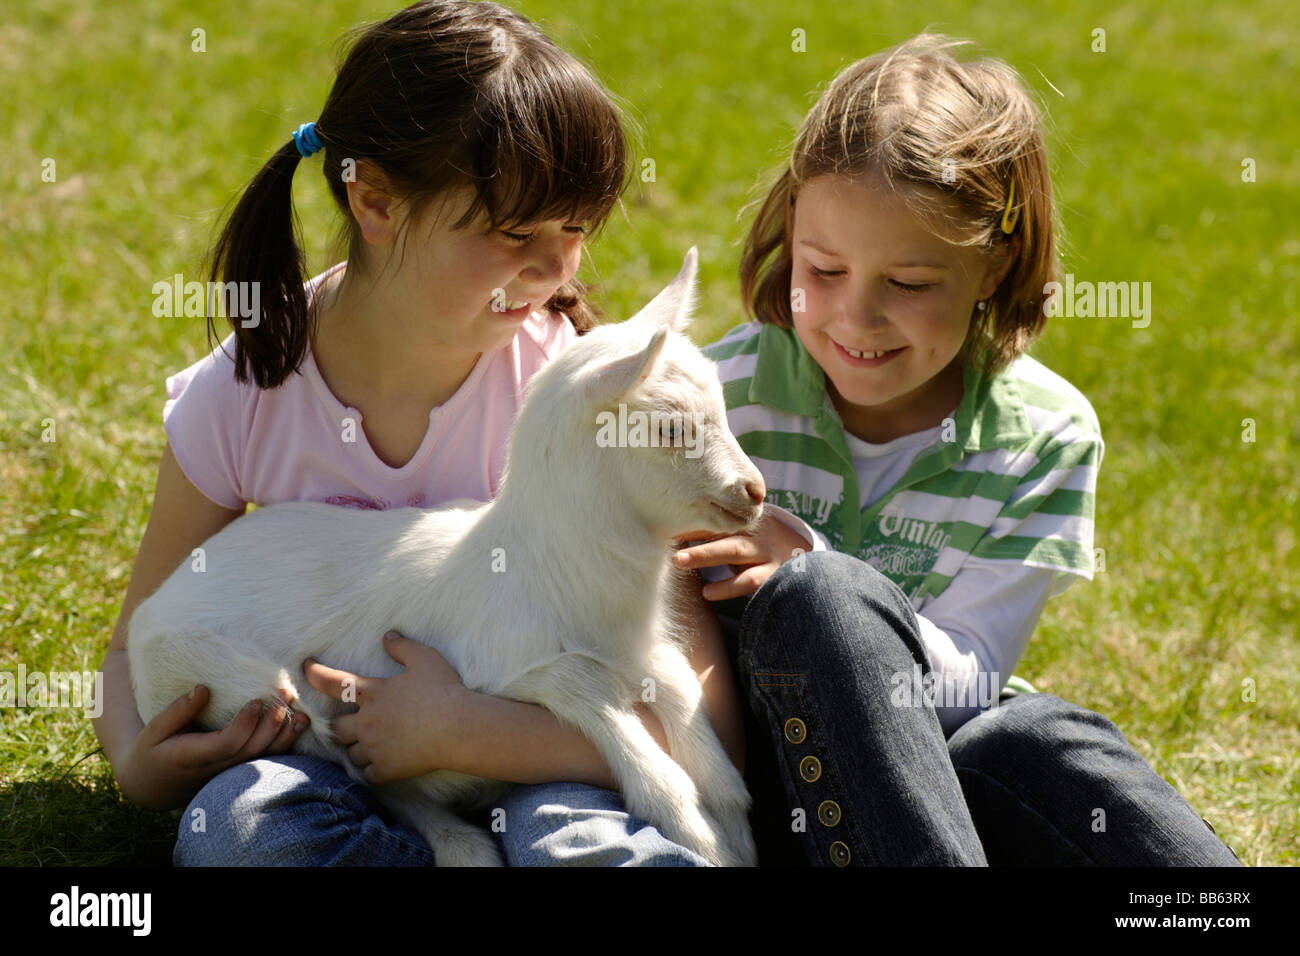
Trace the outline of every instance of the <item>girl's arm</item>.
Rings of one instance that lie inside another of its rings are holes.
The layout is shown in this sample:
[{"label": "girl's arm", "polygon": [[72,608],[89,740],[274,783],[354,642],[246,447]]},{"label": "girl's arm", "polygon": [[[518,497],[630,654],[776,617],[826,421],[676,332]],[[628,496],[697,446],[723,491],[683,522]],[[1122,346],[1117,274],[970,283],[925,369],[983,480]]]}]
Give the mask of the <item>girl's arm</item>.
[{"label": "girl's arm", "polygon": [[131,685],[127,653],[127,625],[135,609],[203,542],[243,513],[215,505],[196,489],[182,472],[168,445],[164,449],[150,518],[135,561],[127,592],[102,667],[105,685],[103,713],[91,721],[123,794],[137,804],[162,809],[183,806],[208,779],[227,767],[265,753],[286,753],[297,735],[284,721],[285,711],[279,707],[263,713],[246,709],[221,731],[206,733],[182,733],[207,703],[207,688],[200,688],[190,697],[180,698],[146,725],[141,721]]},{"label": "girl's arm", "polygon": [[[540,706],[474,692],[464,687],[455,671],[435,649],[401,637],[386,643],[389,654],[405,666],[401,673],[390,679],[366,678],[310,662],[303,668],[309,682],[319,690],[342,699],[345,680],[352,682],[359,711],[331,721],[332,733],[349,748],[349,756],[374,785],[438,770],[449,770],[522,784],[568,781],[618,789],[608,765],[587,738]],[[739,701],[716,613],[701,599],[695,587],[689,608],[695,637],[688,657],[700,681],[709,719],[733,763],[743,771],[744,736]],[[642,722],[662,749],[668,750],[662,726],[645,706],[637,706]]]}]

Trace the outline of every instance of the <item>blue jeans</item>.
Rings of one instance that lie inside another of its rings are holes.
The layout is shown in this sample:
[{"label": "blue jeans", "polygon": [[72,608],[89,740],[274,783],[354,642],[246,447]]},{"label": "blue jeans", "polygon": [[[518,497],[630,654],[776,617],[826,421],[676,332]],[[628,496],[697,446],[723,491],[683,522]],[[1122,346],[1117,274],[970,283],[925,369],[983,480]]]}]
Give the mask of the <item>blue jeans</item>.
[{"label": "blue jeans", "polygon": [[355,781],[336,763],[307,755],[281,755],[238,764],[213,777],[191,801],[181,819],[172,861],[178,866],[433,866],[435,855],[418,832],[393,820],[376,800],[370,788]]},{"label": "blue jeans", "polygon": [[[178,866],[435,866],[435,854],[417,831],[393,820],[366,785],[356,782],[336,763],[313,756],[283,755],[244,762],[213,777],[192,800],[182,818],[172,861]],[[503,802],[507,832],[516,820],[520,831],[504,847],[528,846],[556,865],[611,866],[704,866],[707,862],[690,851],[665,839],[652,826],[625,813],[618,793],[577,783],[515,788]],[[526,862],[507,856],[511,866]]]},{"label": "blue jeans", "polygon": [[[1238,865],[1235,857],[1181,797],[1136,754],[1109,720],[1047,694],[1015,696],[973,718],[945,740],[932,705],[898,706],[891,700],[899,673],[930,672],[911,606],[898,587],[869,565],[837,551],[805,555],[804,571],[783,565],[750,600],[739,623],[724,620],[746,705],[746,779],[755,800],[751,818],[762,864],[799,866],[1047,864],[1152,865]],[[434,856],[417,833],[389,819],[368,789],[325,760],[290,755],[253,761],[216,775],[194,799],[182,820],[174,858],[177,865],[285,864],[432,865]],[[560,783],[514,788],[506,798],[502,845],[509,865],[706,865],[702,859],[625,812],[617,794],[585,785]],[[195,809],[204,809],[205,831],[195,832]]]}]

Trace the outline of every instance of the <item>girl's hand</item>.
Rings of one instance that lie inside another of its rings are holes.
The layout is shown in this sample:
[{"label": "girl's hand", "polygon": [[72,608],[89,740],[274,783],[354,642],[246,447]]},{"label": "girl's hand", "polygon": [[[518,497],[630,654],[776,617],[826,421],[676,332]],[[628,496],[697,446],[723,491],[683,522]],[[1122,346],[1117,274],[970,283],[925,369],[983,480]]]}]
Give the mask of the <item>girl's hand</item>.
[{"label": "girl's hand", "polygon": [[451,735],[456,732],[456,709],[467,692],[458,674],[436,650],[391,631],[384,638],[384,647],[392,658],[405,666],[405,671],[391,678],[365,677],[326,667],[309,658],[302,670],[311,686],[337,699],[358,705],[358,711],[332,719],[331,729],[336,740],[347,747],[350,761],[364,772],[365,779],[373,785],[414,777],[451,765]]},{"label": "girl's hand", "polygon": [[143,727],[127,754],[123,767],[114,769],[121,789],[132,802],[155,809],[171,809],[184,806],[210,778],[233,765],[265,755],[287,753],[309,722],[304,713],[287,720],[293,701],[266,707],[259,701],[250,702],[223,730],[208,732],[186,730],[208,704],[209,689],[200,685],[190,694],[177,699]]},{"label": "girl's hand", "polygon": [[674,564],[683,570],[729,565],[736,566],[736,576],[729,580],[706,584],[702,593],[707,600],[718,601],[747,596],[756,592],[778,567],[795,556],[812,550],[809,544],[799,533],[765,512],[753,534],[731,535],[679,550],[674,554]]}]

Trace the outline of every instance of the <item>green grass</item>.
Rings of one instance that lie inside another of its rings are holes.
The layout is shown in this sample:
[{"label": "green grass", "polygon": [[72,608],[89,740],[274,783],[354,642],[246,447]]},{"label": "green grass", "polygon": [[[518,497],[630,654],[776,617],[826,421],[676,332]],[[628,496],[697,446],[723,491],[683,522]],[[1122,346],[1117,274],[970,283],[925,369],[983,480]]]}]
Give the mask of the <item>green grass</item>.
[{"label": "green grass", "polygon": [[[1081,389],[1098,411],[1107,445],[1097,497],[1097,545],[1105,550],[1106,571],[1051,603],[1017,673],[1111,719],[1248,864],[1300,863],[1300,652],[1295,629],[1300,572],[1296,541],[1298,413],[1297,270],[1300,260],[1300,128],[1293,102],[1300,48],[1291,4],[1276,0],[1187,11],[1161,3],[1042,3],[1036,16],[978,3],[891,4],[727,2],[555,0],[514,4],[590,64],[631,107],[658,178],[627,193],[626,212],[592,248],[587,277],[601,280],[611,316],[629,315],[674,274],[688,245],[701,248],[700,343],[742,321],[735,275],[744,224],[736,215],[777,163],[814,94],[842,65],[929,27],[972,38],[1019,69],[1049,109],[1054,178],[1068,241],[1066,268],[1081,279],[1152,281],[1154,312],[1147,330],[1116,319],[1054,319],[1032,353]],[[108,642],[148,514],[160,450],[163,378],[206,352],[202,320],[155,320],[150,286],[175,272],[196,273],[220,210],[294,126],[316,116],[332,79],[333,41],[347,26],[390,13],[389,3],[321,2],[81,3],[40,0],[0,24],[0,127],[8,131],[0,179],[0,279],[7,301],[0,323],[6,366],[0,385],[0,671],[95,669]],[[173,819],[123,802],[88,721],[69,711],[0,711],[0,864],[166,862]],[[316,166],[296,184],[313,270],[321,268],[334,220]],[[190,52],[192,28],[207,30],[207,53]],[[1091,31],[1107,29],[1107,53],[1091,53]],[[57,183],[40,181],[42,158],[56,159]],[[807,30],[807,53],[791,52],[792,29]],[[1257,182],[1241,182],[1242,158],[1257,161]],[[55,420],[57,441],[42,442],[43,420]],[[1245,418],[1256,422],[1256,442],[1241,441]]]}]

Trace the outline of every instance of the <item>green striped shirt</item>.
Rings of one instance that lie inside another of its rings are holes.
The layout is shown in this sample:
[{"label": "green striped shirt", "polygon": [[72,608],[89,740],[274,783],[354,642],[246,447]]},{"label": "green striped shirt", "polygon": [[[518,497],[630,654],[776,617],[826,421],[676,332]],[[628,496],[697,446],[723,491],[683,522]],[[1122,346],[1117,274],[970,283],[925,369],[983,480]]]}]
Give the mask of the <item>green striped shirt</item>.
[{"label": "green striped shirt", "polygon": [[898,585],[918,610],[943,593],[960,569],[971,560],[1048,569],[1089,579],[1093,576],[1093,522],[1096,475],[1104,450],[1097,417],[1087,399],[1065,380],[1025,354],[992,379],[966,369],[963,396],[942,437],[919,451],[899,480],[871,505],[861,507],[858,475],[838,413],[827,395],[824,372],[791,330],[752,321],[736,328],[703,351],[718,364],[732,431],[767,480],[770,501],[800,516],[833,547],[870,563]]}]

